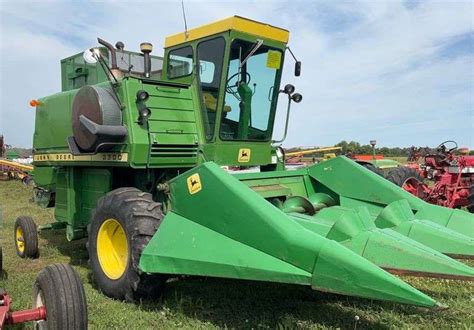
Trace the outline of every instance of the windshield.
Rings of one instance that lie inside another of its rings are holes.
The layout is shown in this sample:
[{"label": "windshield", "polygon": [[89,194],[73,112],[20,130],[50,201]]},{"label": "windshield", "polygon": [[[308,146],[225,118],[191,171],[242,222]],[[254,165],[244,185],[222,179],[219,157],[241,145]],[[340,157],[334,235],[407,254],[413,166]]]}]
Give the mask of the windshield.
[{"label": "windshield", "polygon": [[280,50],[274,49],[258,42],[254,43],[240,40],[234,40],[231,46],[230,57],[226,86],[225,102],[220,129],[220,137],[224,140],[241,140],[266,141],[271,138],[275,108],[275,99],[278,92],[276,85],[279,78],[282,61],[282,54]]}]

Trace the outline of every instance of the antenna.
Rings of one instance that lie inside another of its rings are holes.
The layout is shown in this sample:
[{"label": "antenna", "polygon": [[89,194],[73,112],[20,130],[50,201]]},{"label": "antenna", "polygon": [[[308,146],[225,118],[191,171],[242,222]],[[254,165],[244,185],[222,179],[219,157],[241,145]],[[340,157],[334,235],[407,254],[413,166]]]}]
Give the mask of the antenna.
[{"label": "antenna", "polygon": [[189,35],[187,29],[187,24],[185,11],[184,0],[181,1],[182,7],[182,11],[184,23],[185,30],[184,34],[185,32],[185,38],[187,39]]}]

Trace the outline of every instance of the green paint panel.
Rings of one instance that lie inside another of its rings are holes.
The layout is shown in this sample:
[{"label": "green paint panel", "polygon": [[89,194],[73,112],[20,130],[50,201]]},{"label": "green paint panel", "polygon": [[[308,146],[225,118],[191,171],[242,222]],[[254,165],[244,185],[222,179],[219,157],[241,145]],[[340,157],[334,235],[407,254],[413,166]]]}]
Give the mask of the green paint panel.
[{"label": "green paint panel", "polygon": [[167,121],[173,121],[191,123],[195,123],[195,115],[193,111],[190,111],[178,109],[170,109],[150,107],[149,108],[152,114],[151,121],[156,120],[153,118],[158,118],[158,120],[166,122]]},{"label": "green paint panel", "polygon": [[[220,165],[249,166],[254,166],[271,163],[271,149],[270,143],[264,143],[234,142],[221,142],[214,145],[210,144],[203,146],[203,150],[207,160],[211,160]],[[248,162],[239,162],[239,155],[240,149],[250,149],[250,158]]]},{"label": "green paint panel", "polygon": [[[67,91],[77,89],[85,85],[93,85],[107,81],[106,75],[100,65],[86,63],[83,58],[83,53],[79,53],[65,59],[61,60],[62,87],[62,91]],[[102,55],[107,56],[109,55],[105,50]]]},{"label": "green paint panel", "polygon": [[[70,123],[72,98],[77,91],[69,91],[42,98],[38,100],[42,103],[36,108],[36,116],[35,122],[36,128],[33,138],[33,144],[35,149],[35,153],[52,152],[68,152],[67,138],[72,135],[72,125],[59,125],[56,123]],[[45,128],[43,129],[38,129],[38,127]]]},{"label": "green paint panel", "polygon": [[[187,89],[177,89],[181,93],[173,93],[165,95],[161,93],[149,96],[151,97],[146,101],[146,105],[152,109],[160,109],[160,117],[161,115],[161,111],[169,110],[173,112],[175,111],[182,112],[190,112],[194,114],[194,104],[190,94]],[[145,88],[145,90],[149,91],[149,88]],[[153,94],[153,91],[149,92]]]},{"label": "green paint panel", "polygon": [[56,220],[67,224],[67,238],[70,240],[81,238],[86,235],[86,228],[90,221],[92,209],[96,207],[97,200],[106,193],[111,190],[112,184],[110,171],[106,169],[73,167],[59,169],[57,173],[55,215]]},{"label": "green paint panel", "polygon": [[338,195],[341,205],[347,207],[368,206],[371,213],[376,216],[385,206],[396,201],[404,200],[408,207],[416,213],[415,218],[420,219],[427,220],[456,231],[462,234],[474,237],[474,215],[464,211],[449,209],[429,204],[407,192],[403,189],[374,173],[357,164],[343,156],[342,156],[312,166],[308,169],[308,173],[312,178],[326,187],[334,193]]},{"label": "green paint panel", "polygon": [[450,258],[437,251],[400,234],[390,229],[380,229],[376,228],[370,216],[365,208],[360,208],[356,210],[338,207],[332,207],[323,210],[314,216],[310,216],[302,214],[291,214],[291,218],[297,221],[306,228],[327,238],[335,240],[359,255],[383,268],[396,273],[447,278],[474,280],[474,269]]},{"label": "green paint panel", "polygon": [[158,232],[145,249],[140,260],[140,267],[144,272],[196,275],[280,282],[310,285],[312,274],[265,253],[220,234],[174,213],[170,211],[165,218],[159,228]]},{"label": "green paint panel", "polygon": [[345,246],[356,252],[357,250],[361,251],[360,255],[383,268],[397,273],[438,277],[474,280],[474,269],[462,263],[448,257],[430,248],[392,230],[388,229],[373,229],[342,243]]},{"label": "green paint panel", "polygon": [[183,148],[189,145],[197,145],[197,139],[196,135],[192,134],[177,134],[157,133],[150,133],[152,144],[158,144],[167,145],[184,145]]},{"label": "green paint panel", "polygon": [[[192,100],[192,96],[191,89],[187,87],[177,87],[161,85],[151,84],[147,84],[143,86],[146,91],[150,94],[152,101],[154,96],[165,98],[177,99],[186,100]],[[151,105],[153,106],[153,102]]]},{"label": "green paint panel", "polygon": [[357,254],[340,253],[339,244],[333,241],[329,241],[320,251],[315,267],[315,274],[313,278],[312,287],[319,290],[337,293],[344,294],[348,291],[353,293],[353,295],[381,300],[385,300],[428,307],[434,307],[437,303],[431,298],[395,277],[390,275],[378,267],[368,267],[371,263]]},{"label": "green paint panel", "polygon": [[404,166],[401,163],[391,159],[380,159],[376,160],[368,161],[377,167],[383,169],[390,169],[395,168],[400,166]]},{"label": "green paint panel", "polygon": [[430,204],[426,204],[415,214],[415,218],[420,219],[426,219],[452,230],[467,236],[474,239],[474,215],[465,211],[456,209],[451,209],[438,206]]},{"label": "green paint panel", "polygon": [[314,179],[326,186],[337,194],[341,196],[355,199],[370,203],[383,204],[389,204],[396,200],[404,199],[408,201],[412,209],[417,209],[423,206],[424,202],[389,181],[359,165],[344,156],[340,156],[320,163],[308,168],[308,174]]},{"label": "green paint panel", "polygon": [[432,248],[440,252],[454,256],[465,257],[474,257],[474,239],[449,229],[434,222],[426,220],[416,220],[406,200],[400,200],[391,203],[380,213],[374,223],[380,228],[391,228],[396,231]]},{"label": "green paint panel", "polygon": [[283,196],[286,197],[295,195],[300,196],[306,196],[306,190],[303,177],[301,176],[294,176],[292,177],[287,177],[264,179],[253,179],[240,180],[245,184],[265,198],[275,197],[279,197]]},{"label": "green paint panel", "polygon": [[154,120],[152,119],[148,122],[149,126],[149,131],[152,132],[164,133],[173,134],[193,134],[197,133],[197,131],[195,123],[183,122],[179,121],[176,117],[176,121]]}]

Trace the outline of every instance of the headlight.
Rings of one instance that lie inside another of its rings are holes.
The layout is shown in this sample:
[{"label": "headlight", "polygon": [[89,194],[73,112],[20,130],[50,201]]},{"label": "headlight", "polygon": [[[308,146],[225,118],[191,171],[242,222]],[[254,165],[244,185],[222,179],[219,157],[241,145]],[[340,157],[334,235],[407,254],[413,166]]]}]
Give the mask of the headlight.
[{"label": "headlight", "polygon": [[291,95],[295,90],[295,89],[294,85],[290,84],[287,84],[284,88],[284,92],[289,95]]},{"label": "headlight", "polygon": [[143,90],[139,90],[136,95],[137,100],[142,102],[146,101],[149,97],[149,96],[148,92],[147,92]]},{"label": "headlight", "polygon": [[148,108],[142,108],[144,109],[140,109],[139,114],[142,119],[147,119],[149,118],[151,114],[151,110]]},{"label": "headlight", "polygon": [[292,95],[291,98],[295,103],[297,103],[301,102],[303,97],[302,96],[301,94],[297,93],[296,93]]}]

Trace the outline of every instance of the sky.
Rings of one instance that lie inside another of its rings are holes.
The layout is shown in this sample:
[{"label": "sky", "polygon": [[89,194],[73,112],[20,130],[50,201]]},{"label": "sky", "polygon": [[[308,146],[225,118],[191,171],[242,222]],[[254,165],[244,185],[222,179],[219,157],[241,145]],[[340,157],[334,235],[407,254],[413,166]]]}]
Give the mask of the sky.
[{"label": "sky", "polygon": [[[292,83],[303,96],[303,101],[292,106],[288,136],[284,146],[318,146],[333,145],[342,140],[354,140],[364,144],[373,139],[378,140],[378,146],[435,146],[445,140],[457,140],[460,146],[474,148],[474,6],[472,1],[290,1],[185,1],[187,24],[191,28],[233,15],[240,15],[290,30],[289,45],[302,64],[302,76],[293,77],[293,62],[287,56],[282,83]],[[155,55],[161,55],[165,36],[184,31],[181,1],[40,1],[0,0],[0,133],[5,135],[6,143],[19,147],[31,147],[34,128],[34,109],[29,106],[29,101],[60,91],[60,59],[97,45],[96,39],[99,35],[113,44],[120,39],[128,50],[138,51],[141,41],[153,42]],[[286,102],[282,95],[279,106],[274,138],[279,139],[283,133]]]}]

